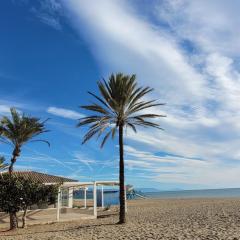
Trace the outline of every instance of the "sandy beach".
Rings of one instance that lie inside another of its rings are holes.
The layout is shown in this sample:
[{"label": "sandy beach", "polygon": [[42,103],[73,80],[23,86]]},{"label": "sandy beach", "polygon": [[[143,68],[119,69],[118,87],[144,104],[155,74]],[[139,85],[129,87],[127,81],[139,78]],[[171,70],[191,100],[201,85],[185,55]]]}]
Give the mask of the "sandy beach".
[{"label": "sandy beach", "polygon": [[172,199],[170,200],[136,200],[128,203],[128,223],[124,225],[116,225],[118,218],[117,213],[113,211],[109,212],[102,212],[97,220],[74,221],[65,223],[57,223],[45,225],[40,225],[30,226],[26,229],[19,229],[13,232],[0,232],[0,240],[8,240],[12,239],[17,240],[51,240],[57,239],[67,240],[114,239],[190,239],[235,239],[240,239],[240,199]]}]

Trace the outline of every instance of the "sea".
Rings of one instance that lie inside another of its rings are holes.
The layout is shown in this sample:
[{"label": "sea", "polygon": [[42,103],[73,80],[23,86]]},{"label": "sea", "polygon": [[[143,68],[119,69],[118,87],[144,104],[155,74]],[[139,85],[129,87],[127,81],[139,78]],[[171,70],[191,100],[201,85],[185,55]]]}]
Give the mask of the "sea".
[{"label": "sea", "polygon": [[240,199],[240,188],[227,188],[225,189],[213,189],[193,190],[184,190],[172,191],[168,191],[150,192],[144,193],[144,195],[150,198],[160,198],[164,199],[169,198],[237,198],[239,197]]},{"label": "sea", "polygon": [[[240,198],[240,188],[228,188],[224,189],[216,189],[194,190],[186,190],[168,191],[142,192],[140,191],[137,193],[146,198],[161,199],[170,199],[191,198]],[[104,205],[106,206],[115,205],[119,204],[119,192],[116,190],[106,190],[108,191],[104,191]],[[102,202],[101,197],[101,191],[97,191],[97,202],[98,206],[101,206]],[[81,192],[77,192],[74,196],[75,199],[83,199],[83,193]],[[92,191],[88,191],[87,194],[87,199],[91,199],[93,198]],[[140,197],[135,197],[138,198]]]},{"label": "sea", "polygon": [[[119,194],[118,190],[105,190],[104,193],[104,206],[117,205],[119,204]],[[101,190],[98,190],[97,193],[97,206],[102,206],[102,194]],[[84,192],[82,191],[76,191],[74,194],[74,199],[84,199]],[[87,199],[93,199],[93,192],[94,191],[91,190],[87,191]]]}]

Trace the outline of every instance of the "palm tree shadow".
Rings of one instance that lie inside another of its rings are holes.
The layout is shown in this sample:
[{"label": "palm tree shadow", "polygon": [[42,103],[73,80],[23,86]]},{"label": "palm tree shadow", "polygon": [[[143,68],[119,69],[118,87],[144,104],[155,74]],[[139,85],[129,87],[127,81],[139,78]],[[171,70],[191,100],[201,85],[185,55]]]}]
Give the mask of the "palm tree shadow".
[{"label": "palm tree shadow", "polygon": [[113,214],[101,215],[97,217],[98,219],[107,218],[109,217],[118,215],[118,213],[111,213]]},{"label": "palm tree shadow", "polygon": [[13,234],[7,234],[2,236],[22,236],[28,234],[28,235],[31,234],[46,233],[55,233],[60,232],[71,231],[81,229],[92,228],[104,226],[115,226],[119,224],[117,223],[102,223],[100,224],[96,224],[86,225],[70,228],[58,230],[52,230],[46,231],[46,230],[30,232],[31,233],[21,233],[14,231],[7,229],[9,230],[0,230],[0,235],[1,237],[1,233],[5,233],[8,232]]}]

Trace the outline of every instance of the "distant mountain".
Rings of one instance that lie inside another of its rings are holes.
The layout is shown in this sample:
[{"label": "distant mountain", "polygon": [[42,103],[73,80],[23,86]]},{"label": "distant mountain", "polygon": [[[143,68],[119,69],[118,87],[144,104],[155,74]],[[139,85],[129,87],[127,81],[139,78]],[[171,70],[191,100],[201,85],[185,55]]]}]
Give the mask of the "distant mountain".
[{"label": "distant mountain", "polygon": [[134,190],[139,191],[140,191],[144,193],[151,192],[158,192],[161,190],[154,188],[137,188]]},{"label": "distant mountain", "polygon": [[171,188],[173,189],[163,190],[160,191],[184,191],[184,189],[178,188]]},{"label": "distant mountain", "polygon": [[161,192],[176,191],[181,191],[184,189],[178,188],[167,189],[163,189],[159,190],[161,189],[151,188],[137,188],[134,190],[139,191],[140,191],[144,193],[155,192]]}]

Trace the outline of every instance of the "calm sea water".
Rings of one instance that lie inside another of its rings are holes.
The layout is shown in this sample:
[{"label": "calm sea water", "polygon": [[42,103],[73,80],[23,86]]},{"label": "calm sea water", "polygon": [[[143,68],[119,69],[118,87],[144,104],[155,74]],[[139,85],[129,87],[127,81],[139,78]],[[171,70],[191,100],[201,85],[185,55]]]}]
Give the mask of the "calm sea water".
[{"label": "calm sea water", "polygon": [[145,195],[151,198],[225,198],[240,197],[240,188],[230,188],[226,189],[216,189],[196,190],[190,190],[172,191],[152,192],[146,193]]},{"label": "calm sea water", "polygon": [[[230,198],[239,197],[240,199],[240,188],[231,188],[226,189],[218,189],[196,190],[192,190],[170,191],[150,192],[140,193],[145,197],[157,199],[157,198],[161,199],[174,198]],[[119,198],[118,200],[119,195],[118,191],[105,191],[104,194],[104,204],[105,206],[110,205],[118,205],[119,203]],[[101,191],[97,191],[97,203],[100,207],[102,203],[101,198]],[[83,192],[80,191],[74,195],[75,200],[76,199],[83,199]],[[93,197],[92,191],[88,191],[87,194],[87,199],[92,199]]]},{"label": "calm sea water", "polygon": [[[118,205],[119,203],[119,196],[118,191],[104,191],[104,204],[105,206],[112,205]],[[84,193],[83,191],[79,191],[75,193],[74,194],[74,199],[84,199]],[[97,191],[97,205],[100,206],[102,205],[102,195],[101,191]],[[91,191],[87,191],[87,199],[93,199],[93,192]]]}]

